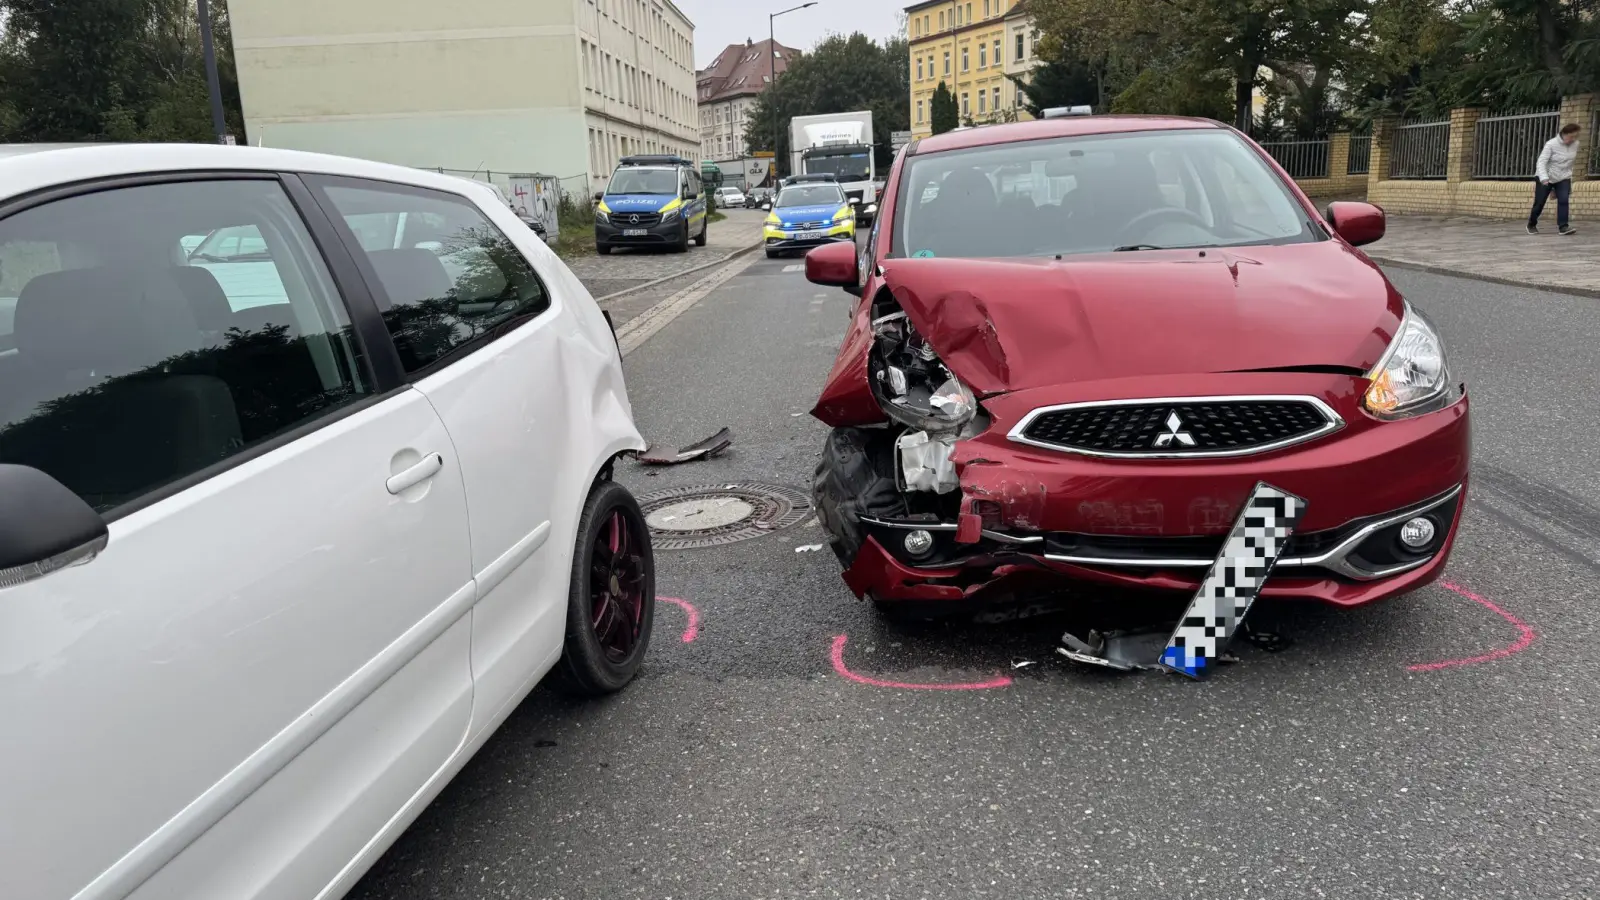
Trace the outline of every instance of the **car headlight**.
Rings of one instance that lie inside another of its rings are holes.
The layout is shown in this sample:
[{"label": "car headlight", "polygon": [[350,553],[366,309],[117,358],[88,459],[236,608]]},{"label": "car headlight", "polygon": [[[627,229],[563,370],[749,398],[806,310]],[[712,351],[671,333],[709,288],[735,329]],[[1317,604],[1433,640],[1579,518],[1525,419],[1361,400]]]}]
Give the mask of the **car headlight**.
[{"label": "car headlight", "polygon": [[597,209],[595,212],[595,221],[599,224],[609,224],[609,215],[604,211]]},{"label": "car headlight", "polygon": [[765,221],[766,226],[777,228],[781,225],[781,221],[776,214],[769,214]]},{"label": "car headlight", "polygon": [[1376,417],[1384,419],[1403,418],[1443,409],[1459,398],[1458,385],[1453,383],[1443,342],[1436,328],[1421,312],[1407,303],[1399,330],[1381,359],[1368,375],[1371,383],[1363,399],[1364,407]]},{"label": "car headlight", "polygon": [[681,207],[663,211],[662,213],[660,221],[664,223],[675,219],[681,211]]},{"label": "car headlight", "polygon": [[833,221],[838,222],[854,216],[854,208],[847,206],[837,211],[833,217]]}]

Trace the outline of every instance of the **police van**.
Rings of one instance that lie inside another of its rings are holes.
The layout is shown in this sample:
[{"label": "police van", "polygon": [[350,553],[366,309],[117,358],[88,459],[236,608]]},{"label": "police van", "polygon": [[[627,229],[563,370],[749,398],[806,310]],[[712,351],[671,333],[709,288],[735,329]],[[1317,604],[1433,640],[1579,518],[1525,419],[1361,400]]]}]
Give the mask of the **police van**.
[{"label": "police van", "polygon": [[621,159],[604,192],[596,193],[595,238],[597,252],[604,256],[617,247],[668,247],[677,252],[686,252],[691,238],[697,246],[705,246],[707,238],[707,200],[700,173],[689,160],[673,155],[633,155]]}]

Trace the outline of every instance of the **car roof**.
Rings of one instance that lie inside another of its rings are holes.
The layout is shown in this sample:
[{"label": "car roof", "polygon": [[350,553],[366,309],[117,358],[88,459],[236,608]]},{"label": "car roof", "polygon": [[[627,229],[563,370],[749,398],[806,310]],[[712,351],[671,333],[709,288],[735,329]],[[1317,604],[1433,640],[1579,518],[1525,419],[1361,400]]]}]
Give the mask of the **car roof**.
[{"label": "car roof", "polygon": [[911,149],[911,155],[917,155],[1024,141],[1063,137],[1181,129],[1226,129],[1225,125],[1210,119],[1164,116],[1107,115],[1064,117],[988,125],[944,133],[919,140]]},{"label": "car roof", "polygon": [[398,165],[326,154],[270,148],[206,144],[102,143],[98,144],[34,144],[0,145],[0,201],[46,188],[83,181],[144,173],[219,170],[276,172],[285,171],[344,176],[405,183],[469,196],[475,190],[493,197],[490,186],[469,179]]}]

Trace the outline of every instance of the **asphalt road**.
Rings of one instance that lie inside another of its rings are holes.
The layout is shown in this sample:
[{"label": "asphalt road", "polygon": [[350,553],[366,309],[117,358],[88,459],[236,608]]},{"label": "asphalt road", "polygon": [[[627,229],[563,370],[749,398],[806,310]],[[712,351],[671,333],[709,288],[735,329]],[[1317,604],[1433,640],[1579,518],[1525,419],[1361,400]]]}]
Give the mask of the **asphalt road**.
[{"label": "asphalt road", "polygon": [[[581,705],[539,690],[355,890],[355,898],[909,898],[1571,898],[1600,896],[1600,652],[1594,603],[1600,566],[1599,369],[1600,301],[1396,270],[1394,281],[1442,327],[1475,403],[1475,471],[1468,518],[1444,585],[1371,608],[1257,607],[1293,644],[1277,654],[1241,645],[1241,661],[1200,684],[1154,673],[1115,677],[1051,662],[1058,621],[900,628],[884,624],[844,589],[831,553],[795,551],[823,537],[807,525],[726,547],[659,554],[659,591],[699,610],[698,634],[686,643],[684,612],[663,603],[646,669],[638,683],[608,701]],[[748,267],[627,357],[629,385],[640,426],[654,442],[687,443],[730,425],[737,441],[726,457],[661,471],[625,466],[620,478],[638,493],[672,486],[753,481],[806,487],[825,433],[808,411],[846,325],[850,296],[807,284],[789,261],[752,258]],[[841,635],[847,669],[877,681],[918,684],[1013,682],[978,690],[920,690],[864,684],[836,673],[829,652]],[[1476,658],[1474,663],[1413,670],[1412,665]],[[1019,656],[1041,663],[1012,671]]]}]

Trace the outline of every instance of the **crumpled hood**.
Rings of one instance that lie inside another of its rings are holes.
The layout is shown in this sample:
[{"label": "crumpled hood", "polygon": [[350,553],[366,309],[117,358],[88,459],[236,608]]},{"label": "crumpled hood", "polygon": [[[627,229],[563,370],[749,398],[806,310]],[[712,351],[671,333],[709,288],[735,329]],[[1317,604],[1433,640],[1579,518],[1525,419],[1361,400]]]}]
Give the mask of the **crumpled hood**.
[{"label": "crumpled hood", "polygon": [[957,376],[983,395],[1085,380],[1310,366],[1342,366],[1365,370],[1376,364],[1398,328],[1404,304],[1375,265],[1339,241],[1204,251],[1139,251],[1061,259],[894,259],[883,261],[885,283],[915,326]]}]

